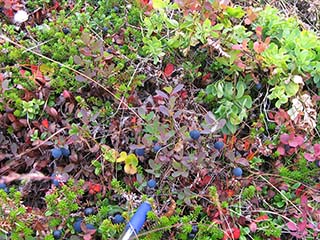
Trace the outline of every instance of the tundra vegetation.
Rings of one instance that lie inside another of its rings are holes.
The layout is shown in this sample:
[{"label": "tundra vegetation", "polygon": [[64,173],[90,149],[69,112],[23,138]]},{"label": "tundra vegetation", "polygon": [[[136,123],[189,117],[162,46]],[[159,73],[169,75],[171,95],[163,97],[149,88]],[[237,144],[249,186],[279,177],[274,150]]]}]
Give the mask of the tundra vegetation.
[{"label": "tundra vegetation", "polygon": [[118,239],[130,218],[142,201],[149,201],[153,207],[136,239],[224,239],[319,239],[320,227],[320,147],[319,96],[320,78],[319,1],[300,1],[295,5],[279,1],[270,5],[266,3],[220,0],[152,0],[131,1],[119,0],[98,1],[92,0],[29,0],[23,1],[0,0],[0,239]]}]

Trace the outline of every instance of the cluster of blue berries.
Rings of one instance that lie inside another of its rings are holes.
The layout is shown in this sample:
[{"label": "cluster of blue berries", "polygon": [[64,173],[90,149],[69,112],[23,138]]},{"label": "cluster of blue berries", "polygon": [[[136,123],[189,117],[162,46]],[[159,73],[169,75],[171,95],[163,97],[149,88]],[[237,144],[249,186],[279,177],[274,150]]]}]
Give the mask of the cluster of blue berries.
[{"label": "cluster of blue berries", "polygon": [[[138,156],[144,156],[145,152],[145,147],[141,146],[143,147],[139,147],[135,149],[135,154]],[[153,151],[156,153],[159,152],[162,147],[159,143],[155,143],[153,147]]]},{"label": "cluster of blue berries", "polygon": [[198,226],[196,225],[192,225],[192,229],[190,233],[188,235],[188,239],[194,239],[195,238],[197,233],[199,230],[198,231]]},{"label": "cluster of blue berries", "polygon": [[60,148],[55,148],[51,150],[51,153],[52,157],[56,159],[61,157],[62,156],[67,157],[71,156],[69,155],[71,154],[69,149],[67,148],[62,147]]},{"label": "cluster of blue berries", "polygon": [[[189,136],[192,138],[190,139],[197,140],[199,139],[201,135],[200,131],[196,130],[192,130],[189,132]],[[216,143],[215,141],[214,148],[218,150],[219,150],[223,149],[224,145],[225,144],[221,141],[217,141]]]},{"label": "cluster of blue berries", "polygon": [[[81,218],[77,218],[73,224],[73,228],[75,232],[76,233],[80,233],[83,231],[81,227],[82,224],[84,219],[80,217]],[[119,213],[116,213],[112,218],[111,220],[113,224],[120,224],[125,222],[125,220],[123,216]],[[62,230],[58,230],[54,230],[53,233],[52,232],[54,239],[61,239],[61,238],[63,234]],[[95,210],[91,207],[89,207],[84,209],[84,215],[87,216],[93,215],[95,212]],[[86,225],[85,223],[85,228],[88,230],[96,230],[96,227],[92,224],[87,223]]]}]

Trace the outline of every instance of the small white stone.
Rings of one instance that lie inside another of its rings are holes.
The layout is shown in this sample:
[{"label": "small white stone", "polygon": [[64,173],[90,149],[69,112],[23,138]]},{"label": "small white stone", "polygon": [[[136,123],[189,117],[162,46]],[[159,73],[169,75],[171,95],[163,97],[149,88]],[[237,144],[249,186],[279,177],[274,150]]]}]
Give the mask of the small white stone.
[{"label": "small white stone", "polygon": [[17,23],[21,24],[22,23],[28,20],[28,16],[27,12],[23,10],[20,10],[16,12],[14,16],[14,22]]}]

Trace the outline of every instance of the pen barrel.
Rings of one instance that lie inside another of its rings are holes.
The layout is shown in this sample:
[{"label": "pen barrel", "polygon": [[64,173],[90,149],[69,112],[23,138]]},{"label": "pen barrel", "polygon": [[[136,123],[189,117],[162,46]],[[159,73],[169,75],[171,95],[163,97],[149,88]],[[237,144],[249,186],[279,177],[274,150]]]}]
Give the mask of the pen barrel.
[{"label": "pen barrel", "polygon": [[141,229],[146,220],[147,216],[147,213],[152,210],[150,203],[146,202],[143,202],[139,207],[136,212],[132,217],[129,222],[126,226],[125,231],[122,235],[119,240],[127,240],[131,237],[137,234]]}]

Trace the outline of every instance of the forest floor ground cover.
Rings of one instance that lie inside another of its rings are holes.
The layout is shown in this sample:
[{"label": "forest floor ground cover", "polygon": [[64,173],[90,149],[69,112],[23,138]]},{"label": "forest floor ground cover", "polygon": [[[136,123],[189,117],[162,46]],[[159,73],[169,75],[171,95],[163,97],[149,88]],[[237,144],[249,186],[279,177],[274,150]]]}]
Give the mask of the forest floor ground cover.
[{"label": "forest floor ground cover", "polygon": [[46,1],[18,1],[0,0],[0,239],[118,239],[141,202],[148,201],[153,206],[142,229],[136,239],[318,239],[320,235],[320,126],[319,121],[320,53],[319,31],[320,25],[320,1],[274,1],[268,2],[246,1],[168,1],[164,0],[144,1]]}]

